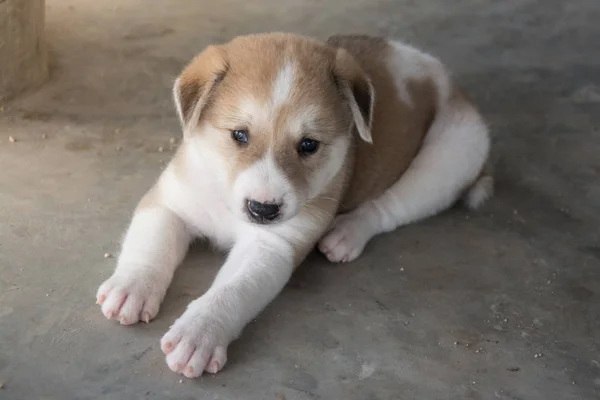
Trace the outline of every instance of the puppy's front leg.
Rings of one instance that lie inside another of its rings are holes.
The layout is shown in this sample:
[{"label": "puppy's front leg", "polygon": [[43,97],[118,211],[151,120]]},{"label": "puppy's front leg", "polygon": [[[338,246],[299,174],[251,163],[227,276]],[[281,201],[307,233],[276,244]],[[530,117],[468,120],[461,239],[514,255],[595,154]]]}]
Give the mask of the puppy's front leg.
[{"label": "puppy's front leg", "polygon": [[189,378],[198,377],[204,372],[217,373],[225,364],[227,356],[227,347],[241,332],[245,325],[255,317],[282,289],[292,274],[294,263],[294,249],[285,239],[257,229],[246,235],[234,246],[228,258],[211,287],[203,296],[189,304],[187,309],[161,340],[161,346],[169,366],[173,371],[182,373]]},{"label": "puppy's front leg", "polygon": [[111,277],[102,284],[97,293],[97,303],[101,305],[103,314],[109,319],[119,320],[121,324],[132,324],[141,321],[148,322],[156,316],[176,268],[184,257],[190,243],[191,237],[183,221],[175,213],[151,199],[152,191],[139,204],[126,235],[116,269]]}]

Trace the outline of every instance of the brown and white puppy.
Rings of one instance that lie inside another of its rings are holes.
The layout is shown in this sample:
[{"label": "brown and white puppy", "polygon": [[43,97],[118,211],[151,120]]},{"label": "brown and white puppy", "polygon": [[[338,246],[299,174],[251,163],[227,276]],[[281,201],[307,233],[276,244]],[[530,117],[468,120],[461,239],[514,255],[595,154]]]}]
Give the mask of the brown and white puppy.
[{"label": "brown and white puppy", "polygon": [[275,33],[239,37],[226,44],[207,48],[186,67],[174,84],[173,94],[185,137],[174,159],[138,205],[126,235],[115,272],[98,290],[97,299],[106,317],[128,324],[154,319],[176,269],[194,238],[203,236],[230,253],[211,287],[203,296],[192,302],[161,340],[161,346],[170,369],[189,377],[218,372],[225,364],[228,345],[242,330],[283,288],[295,268],[317,244],[330,261],[350,261],[359,256],[368,240],[375,235],[438,213],[463,197],[469,207],[476,207],[491,195],[493,182],[485,169],[490,145],[487,128],[475,108],[462,96],[439,61],[403,43],[362,36],[334,36],[325,43],[295,35]]}]

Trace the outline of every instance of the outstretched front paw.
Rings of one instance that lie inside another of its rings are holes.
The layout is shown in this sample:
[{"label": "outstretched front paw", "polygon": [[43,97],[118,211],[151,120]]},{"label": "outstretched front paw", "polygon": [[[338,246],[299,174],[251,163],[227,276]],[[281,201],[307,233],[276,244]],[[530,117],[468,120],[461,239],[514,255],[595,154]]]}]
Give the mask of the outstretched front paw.
[{"label": "outstretched front paw", "polygon": [[116,320],[125,325],[134,324],[139,321],[143,321],[147,323],[155,317],[159,311],[160,305],[166,293],[170,280],[159,276],[153,275],[144,270],[130,272],[125,274],[121,273],[115,273],[100,286],[97,293],[97,304],[101,305],[102,312],[106,318]]},{"label": "outstretched front paw", "polygon": [[166,357],[166,362],[172,371],[180,373],[189,378],[199,377],[205,371],[213,374],[219,372],[224,366],[227,360],[227,346],[231,340],[231,336],[217,316],[207,310],[202,306],[192,303],[185,312],[174,324],[161,340],[161,348]]}]

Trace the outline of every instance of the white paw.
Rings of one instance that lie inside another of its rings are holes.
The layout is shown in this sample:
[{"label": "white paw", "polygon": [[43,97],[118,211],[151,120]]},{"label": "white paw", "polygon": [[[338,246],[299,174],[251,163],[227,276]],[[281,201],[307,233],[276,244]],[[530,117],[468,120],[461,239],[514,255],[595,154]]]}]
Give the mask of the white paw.
[{"label": "white paw", "polygon": [[121,324],[128,325],[143,321],[147,323],[156,316],[158,312],[170,281],[159,275],[153,275],[148,273],[148,271],[139,271],[126,274],[115,273],[100,286],[97,293],[97,304],[101,305],[102,312],[106,318],[118,320]]},{"label": "white paw", "polygon": [[371,235],[366,229],[363,223],[361,216],[354,213],[339,215],[335,220],[332,228],[320,241],[318,246],[320,251],[332,262],[349,262],[355,260],[362,252]]},{"label": "white paw", "polygon": [[195,378],[201,376],[204,371],[215,374],[223,368],[227,360],[227,347],[232,338],[223,326],[218,317],[205,310],[202,306],[192,303],[184,313],[174,324],[161,340],[161,348],[166,357],[166,362],[172,371],[180,373],[189,378]]}]

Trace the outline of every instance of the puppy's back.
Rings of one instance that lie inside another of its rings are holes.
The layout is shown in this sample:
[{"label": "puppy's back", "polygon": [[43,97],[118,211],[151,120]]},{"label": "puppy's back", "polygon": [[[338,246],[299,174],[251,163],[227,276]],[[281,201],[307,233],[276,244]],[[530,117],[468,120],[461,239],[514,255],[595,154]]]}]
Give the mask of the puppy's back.
[{"label": "puppy's back", "polygon": [[343,48],[351,54],[369,76],[375,89],[375,102],[372,133],[374,143],[370,144],[356,139],[354,166],[351,181],[344,197],[342,211],[349,211],[368,199],[377,197],[398,180],[408,167],[418,152],[425,135],[435,116],[436,109],[441,100],[440,79],[449,81],[440,63],[432,57],[402,43],[390,41],[380,37],[360,36],[333,36],[326,41],[330,46]]}]

